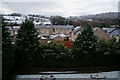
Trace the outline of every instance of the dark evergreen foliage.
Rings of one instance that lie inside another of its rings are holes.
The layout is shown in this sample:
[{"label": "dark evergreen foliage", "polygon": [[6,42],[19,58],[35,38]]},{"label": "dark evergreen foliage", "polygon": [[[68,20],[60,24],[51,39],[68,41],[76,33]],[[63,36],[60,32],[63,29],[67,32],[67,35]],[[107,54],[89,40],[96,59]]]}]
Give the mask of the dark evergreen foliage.
[{"label": "dark evergreen foliage", "polygon": [[94,36],[91,26],[87,23],[83,25],[85,26],[84,27],[80,32],[78,36],[73,45],[73,52],[76,57],[78,57],[82,55],[94,55],[92,54],[96,53],[96,48],[97,38],[98,37]]},{"label": "dark evergreen foliage", "polygon": [[9,34],[7,26],[6,28],[6,23],[4,23],[4,18],[2,21],[2,73],[3,75],[7,74],[13,69],[14,65],[14,55],[13,50],[14,52],[13,44],[11,42],[10,34]]},{"label": "dark evergreen foliage", "polygon": [[29,67],[33,65],[33,60],[32,60],[34,55],[37,54],[40,49],[40,41],[39,43],[40,38],[38,38],[38,34],[36,30],[34,29],[34,25],[32,21],[31,20],[27,20],[26,18],[25,22],[23,22],[21,26],[19,31],[18,32],[16,43],[16,60],[17,66],[19,63],[20,66],[24,66]]},{"label": "dark evergreen foliage", "polygon": [[46,67],[59,67],[66,66],[68,65],[64,65],[68,58],[69,58],[68,50],[65,46],[64,48],[64,45],[60,44],[56,44],[51,42],[52,43],[45,44],[47,45],[42,45],[42,51],[43,55],[42,53],[43,61],[43,66]]}]

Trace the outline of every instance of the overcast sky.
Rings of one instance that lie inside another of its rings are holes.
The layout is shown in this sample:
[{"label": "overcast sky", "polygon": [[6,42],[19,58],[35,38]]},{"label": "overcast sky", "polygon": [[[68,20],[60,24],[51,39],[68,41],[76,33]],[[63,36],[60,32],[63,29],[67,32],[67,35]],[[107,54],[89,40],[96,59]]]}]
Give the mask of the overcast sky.
[{"label": "overcast sky", "polygon": [[66,16],[66,17],[69,16],[78,16],[92,14],[102,13],[109,12],[118,12],[118,4],[119,0],[62,0],[58,1],[52,0],[51,1],[45,0],[39,1],[35,0],[31,0],[27,1],[29,0],[24,1],[26,0],[21,0],[18,2],[14,0],[5,0],[0,3],[1,7],[0,5],[0,13],[7,13],[5,14],[16,12],[16,13],[31,14],[39,14],[47,16],[55,15]]}]

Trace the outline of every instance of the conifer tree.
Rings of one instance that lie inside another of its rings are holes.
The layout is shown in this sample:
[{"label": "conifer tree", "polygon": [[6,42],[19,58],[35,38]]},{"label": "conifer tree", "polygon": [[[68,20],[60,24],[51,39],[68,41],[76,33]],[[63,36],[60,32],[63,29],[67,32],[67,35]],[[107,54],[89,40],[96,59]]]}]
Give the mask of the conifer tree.
[{"label": "conifer tree", "polygon": [[8,73],[13,69],[14,65],[14,56],[13,49],[14,51],[13,46],[11,42],[10,33],[8,32],[8,28],[7,27],[5,22],[4,24],[4,18],[2,21],[2,74],[4,75]]},{"label": "conifer tree", "polygon": [[78,57],[82,55],[90,55],[88,54],[93,55],[96,51],[96,46],[97,38],[98,37],[94,36],[91,26],[87,23],[86,22],[83,26],[83,28],[80,32],[73,45],[73,52],[76,57]]},{"label": "conifer tree", "polygon": [[31,67],[33,64],[33,56],[39,52],[40,48],[40,41],[39,43],[40,38],[38,38],[38,34],[34,27],[33,21],[29,20],[26,19],[25,22],[23,22],[21,26],[19,31],[18,32],[16,43],[16,59],[17,63],[20,63],[16,65],[20,65],[26,67]]}]

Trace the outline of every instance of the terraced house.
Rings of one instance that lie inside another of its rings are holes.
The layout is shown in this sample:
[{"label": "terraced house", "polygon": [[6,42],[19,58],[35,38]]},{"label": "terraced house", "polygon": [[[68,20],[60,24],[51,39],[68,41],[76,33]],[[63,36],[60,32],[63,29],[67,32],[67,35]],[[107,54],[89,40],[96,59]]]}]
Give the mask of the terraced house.
[{"label": "terraced house", "polygon": [[[70,36],[69,33],[75,28],[73,26],[65,25],[36,25],[35,28],[39,34],[39,37],[41,37],[41,41],[45,42],[44,41],[47,42],[45,41],[52,40],[56,40],[60,41],[63,40],[61,41],[68,40],[69,40]],[[11,26],[13,27],[9,26],[8,25],[9,29],[10,34],[11,32],[11,36],[13,40],[14,42],[15,40],[15,38],[19,29],[20,29],[20,26]],[[58,38],[60,39],[57,39]]]},{"label": "terraced house", "polygon": [[[115,37],[117,40],[117,42],[120,38],[120,28],[101,28],[95,27],[94,29],[93,27],[94,35],[96,35],[98,38],[98,40],[107,40],[105,41],[112,39],[110,38]],[[82,28],[83,27],[79,26],[75,28],[73,28],[75,29],[70,32],[70,37],[72,41],[76,41],[75,40],[80,32]]]}]

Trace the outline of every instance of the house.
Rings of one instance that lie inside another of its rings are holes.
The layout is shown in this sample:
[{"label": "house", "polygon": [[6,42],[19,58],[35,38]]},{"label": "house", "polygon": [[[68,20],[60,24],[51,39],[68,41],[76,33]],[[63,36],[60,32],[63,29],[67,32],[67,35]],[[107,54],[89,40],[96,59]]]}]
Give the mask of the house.
[{"label": "house", "polygon": [[62,34],[69,35],[70,31],[75,28],[73,27],[75,26],[65,25],[56,25],[54,28],[54,32],[57,34]]},{"label": "house", "polygon": [[94,28],[94,34],[97,35],[101,40],[103,38],[105,40],[110,40],[112,36],[113,37],[116,37],[117,41],[120,39],[120,28]]},{"label": "house", "polygon": [[39,34],[43,36],[44,37],[49,38],[50,32],[50,30],[49,30],[51,26],[47,25],[49,26],[41,25],[36,25],[35,28]]},{"label": "house", "polygon": [[73,26],[63,25],[37,25],[34,27],[38,30],[36,31],[40,33],[39,34],[44,36],[45,37],[49,38],[50,35],[56,35],[61,34],[59,35],[63,34],[67,36],[68,38],[69,36],[70,31],[74,28]]},{"label": "house", "polygon": [[120,28],[116,28],[110,32],[111,36],[112,36],[116,37],[117,41],[120,39]]},{"label": "house", "polygon": [[51,25],[52,24],[50,20],[48,19],[36,19],[33,21],[35,25]]},{"label": "house", "polygon": [[12,24],[21,24],[24,20],[25,22],[25,17],[23,16],[4,16],[2,17],[6,20],[3,22],[6,22],[9,26],[12,22]]},{"label": "house", "polygon": [[118,39],[120,39],[120,28],[116,27],[111,27],[113,28],[101,28],[111,37],[109,38],[113,37],[117,37],[116,38],[118,42]]},{"label": "house", "polygon": [[75,41],[75,40],[77,37],[79,33],[82,28],[81,26],[78,26],[73,29],[71,31],[69,35],[70,37],[70,41]]},{"label": "house", "polygon": [[[117,41],[120,37],[120,29],[118,28],[101,28],[95,27],[94,29],[93,27],[94,35],[96,35],[99,39],[100,40],[110,40],[112,36],[116,37],[117,39]],[[71,31],[70,34],[70,39],[71,41],[75,41],[75,40],[80,32],[80,30],[83,28],[79,26],[80,27],[73,28],[75,29]]]},{"label": "house", "polygon": [[100,40],[110,40],[110,38],[109,33],[106,32],[102,29],[100,28],[96,28],[98,29],[94,30],[94,35],[96,35],[99,39]]},{"label": "house", "polygon": [[[64,41],[64,40],[68,41],[69,39],[69,32],[75,27],[71,26],[66,25],[68,26],[64,25],[65,26],[59,25],[35,25],[35,28],[39,34],[39,35],[43,36],[41,38],[44,43],[43,39],[44,40],[46,39],[49,40],[51,35],[55,35],[53,36],[56,38],[52,40],[57,40],[61,41],[59,40]],[[11,34],[11,36],[14,42],[16,40],[16,36],[18,31],[20,28],[20,26],[7,26],[9,27],[9,31]],[[54,36],[58,35],[57,37]],[[45,39],[42,38],[44,37]]]}]

